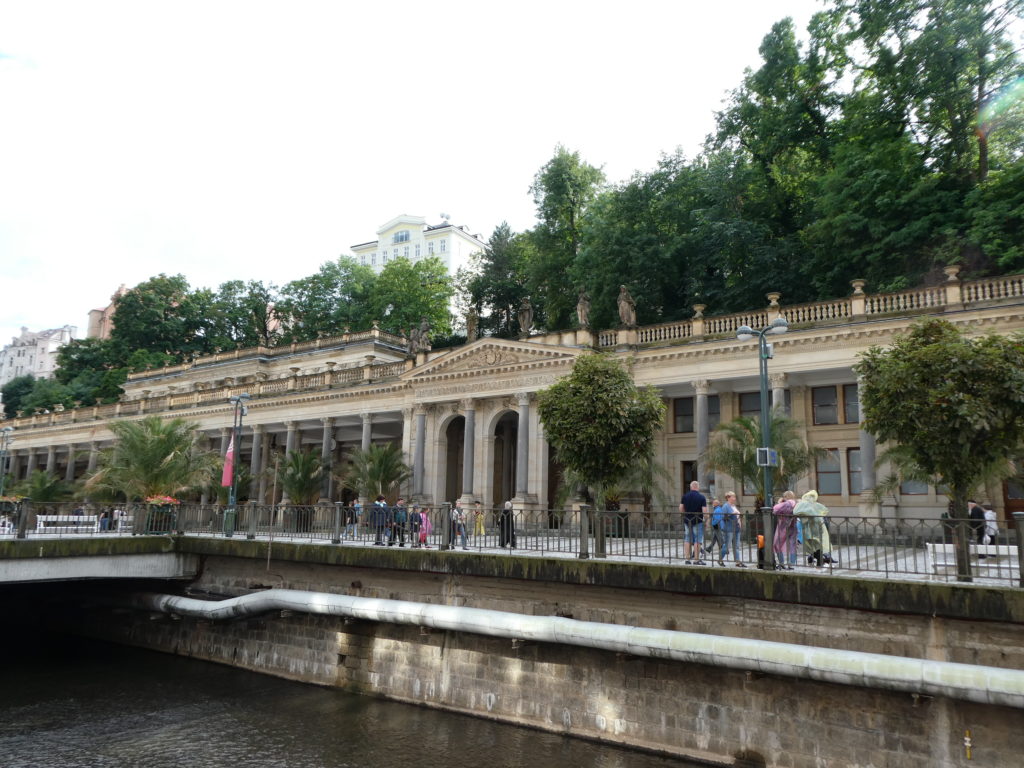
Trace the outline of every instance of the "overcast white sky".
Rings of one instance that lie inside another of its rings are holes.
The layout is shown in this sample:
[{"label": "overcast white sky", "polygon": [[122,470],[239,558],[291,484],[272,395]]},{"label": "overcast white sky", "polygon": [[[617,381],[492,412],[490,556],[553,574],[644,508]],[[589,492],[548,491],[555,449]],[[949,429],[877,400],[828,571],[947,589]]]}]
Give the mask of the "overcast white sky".
[{"label": "overcast white sky", "polygon": [[774,21],[791,15],[803,31],[819,0],[690,0],[462,2],[165,1],[0,0],[0,342],[7,344],[23,325],[33,330],[72,324],[84,335],[89,309],[105,306],[120,282],[130,287],[158,273],[184,273],[194,288],[237,278],[283,283],[312,273],[357,243],[373,240],[377,226],[402,213],[426,216],[434,224],[443,212],[486,238],[503,219],[518,231],[535,223],[529,184],[560,142],[603,169],[611,182],[654,167],[660,155],[681,146],[688,156],[696,154],[727,91],[739,85],[745,66],[758,67],[758,45]]}]

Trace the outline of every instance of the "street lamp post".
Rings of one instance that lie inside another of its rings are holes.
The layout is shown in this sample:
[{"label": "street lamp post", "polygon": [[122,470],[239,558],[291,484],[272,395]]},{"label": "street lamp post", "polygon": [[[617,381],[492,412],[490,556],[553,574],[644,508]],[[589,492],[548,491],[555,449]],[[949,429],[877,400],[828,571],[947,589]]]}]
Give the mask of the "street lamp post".
[{"label": "street lamp post", "polygon": [[240,454],[241,434],[243,417],[248,414],[246,404],[250,398],[249,393],[241,393],[229,398],[229,402],[233,404],[234,412],[233,417],[232,462],[231,481],[228,504],[228,508],[225,512],[224,530],[225,536],[229,537],[233,536],[236,517],[238,470],[238,458]]},{"label": "street lamp post", "polygon": [[6,477],[6,465],[8,449],[13,439],[13,427],[9,427],[0,428],[0,496],[3,496],[4,488]]},{"label": "street lamp post", "polygon": [[[767,326],[759,330],[755,330],[745,324],[737,329],[737,339],[743,342],[758,337],[759,353],[760,406],[760,415],[762,435],[762,447],[758,451],[757,464],[763,468],[764,504],[769,511],[773,505],[773,497],[772,470],[778,463],[777,453],[771,449],[770,410],[768,400],[768,360],[773,357],[772,345],[766,340],[766,336],[782,334],[788,332],[788,321],[780,315]],[[774,566],[774,554],[769,540],[771,533],[769,525],[765,528],[765,562],[768,567]]]}]

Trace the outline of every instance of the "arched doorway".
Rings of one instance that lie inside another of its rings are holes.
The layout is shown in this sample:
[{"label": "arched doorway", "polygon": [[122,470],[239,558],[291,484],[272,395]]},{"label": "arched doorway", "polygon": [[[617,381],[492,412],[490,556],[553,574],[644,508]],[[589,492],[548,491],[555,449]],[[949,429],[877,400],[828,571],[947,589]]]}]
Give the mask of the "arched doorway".
[{"label": "arched doorway", "polygon": [[494,429],[494,452],[492,472],[492,495],[491,504],[496,507],[515,497],[515,485],[517,466],[518,414],[514,412],[506,412],[499,418]]},{"label": "arched doorway", "polygon": [[461,496],[463,481],[463,460],[465,433],[465,416],[455,416],[445,430],[446,445],[445,462],[445,488],[443,500],[453,503]]}]

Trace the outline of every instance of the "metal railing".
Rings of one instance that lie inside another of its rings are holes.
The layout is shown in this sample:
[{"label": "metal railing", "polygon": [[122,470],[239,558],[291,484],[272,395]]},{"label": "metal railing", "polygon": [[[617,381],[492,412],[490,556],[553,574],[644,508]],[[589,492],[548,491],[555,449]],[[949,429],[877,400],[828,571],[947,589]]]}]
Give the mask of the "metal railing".
[{"label": "metal railing", "polygon": [[[277,539],[300,543],[352,546],[427,548],[455,552],[589,558],[707,568],[758,567],[789,571],[900,580],[963,581],[1021,587],[1020,533],[1012,526],[1001,525],[995,536],[987,536],[983,521],[937,519],[826,517],[821,523],[824,533],[813,520],[795,519],[792,525],[770,513],[743,513],[737,532],[717,531],[708,523],[689,536],[685,518],[674,509],[649,511],[608,511],[548,509],[512,510],[484,507],[463,510],[461,522],[448,504],[427,508],[428,527],[413,509],[346,506],[341,504],[297,505],[240,504],[236,508],[207,504],[160,506],[138,504],[26,503],[0,511],[0,539],[98,536],[167,535]],[[816,554],[812,539],[827,542]]]}]

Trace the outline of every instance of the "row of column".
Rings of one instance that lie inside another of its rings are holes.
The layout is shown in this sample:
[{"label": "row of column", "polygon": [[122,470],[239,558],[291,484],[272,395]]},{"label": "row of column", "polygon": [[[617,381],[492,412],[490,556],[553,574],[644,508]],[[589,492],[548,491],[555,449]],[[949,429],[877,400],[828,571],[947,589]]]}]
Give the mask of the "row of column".
[{"label": "row of column", "polygon": [[[14,482],[30,477],[35,472],[40,469],[38,460],[43,452],[39,449],[33,448],[12,448],[7,450],[7,469]],[[72,443],[66,446],[67,460],[65,468],[64,480],[69,483],[75,481],[78,462],[76,455],[76,444]],[[46,458],[41,470],[53,475],[57,473],[57,446],[47,446],[45,450]],[[95,472],[98,462],[99,447],[97,442],[91,442],[88,455],[87,473]],[[22,459],[25,459],[25,467],[22,473]]]}]

